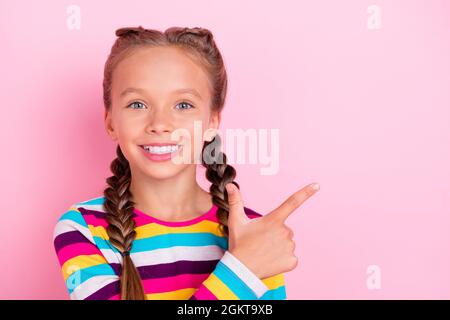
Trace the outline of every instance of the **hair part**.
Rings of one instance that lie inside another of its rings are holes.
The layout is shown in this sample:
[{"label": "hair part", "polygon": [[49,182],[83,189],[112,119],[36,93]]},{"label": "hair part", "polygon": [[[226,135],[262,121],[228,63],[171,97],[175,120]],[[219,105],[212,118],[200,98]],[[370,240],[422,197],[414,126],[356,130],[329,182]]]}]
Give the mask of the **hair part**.
[{"label": "hair part", "polygon": [[[212,33],[207,29],[196,27],[192,28],[172,27],[163,32],[138,26],[116,29],[116,39],[105,64],[103,84],[103,98],[106,111],[112,109],[111,92],[113,73],[118,63],[138,49],[150,47],[173,47],[181,49],[185,53],[201,65],[207,73],[211,92],[211,112],[220,113],[224,107],[227,90],[227,74],[221,54],[215,43]],[[103,193],[105,198],[104,207],[108,223],[107,232],[111,243],[122,253],[131,252],[133,242],[136,236],[135,223],[133,218],[134,206],[133,197],[130,191],[131,177],[131,172],[128,160],[124,156],[119,145],[117,145],[116,153],[118,157],[112,161],[110,168],[113,175],[106,179],[107,185]],[[237,171],[230,165],[226,163],[226,155],[219,151],[219,158],[224,160],[220,162],[206,163],[204,153],[208,150],[208,146],[212,144],[219,150],[221,146],[220,136],[216,135],[212,140],[204,143],[202,150],[202,164],[206,169],[206,178],[212,184],[209,188],[213,203],[218,207],[217,214],[221,232],[228,238],[228,198],[225,185],[232,182],[239,188],[238,183],[234,181]],[[129,254],[122,254],[122,263],[120,275],[120,291],[122,300],[146,300],[145,293],[138,270],[135,266]]]}]

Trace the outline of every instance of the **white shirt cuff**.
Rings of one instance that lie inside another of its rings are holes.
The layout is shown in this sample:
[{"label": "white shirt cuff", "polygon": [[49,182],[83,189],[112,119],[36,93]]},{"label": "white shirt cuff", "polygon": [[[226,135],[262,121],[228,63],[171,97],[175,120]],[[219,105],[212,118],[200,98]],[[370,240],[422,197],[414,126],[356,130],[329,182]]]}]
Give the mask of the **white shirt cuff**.
[{"label": "white shirt cuff", "polygon": [[265,283],[260,279],[246,266],[238,259],[227,250],[221,259],[222,262],[229,268],[254,292],[258,299],[262,296],[269,290]]}]

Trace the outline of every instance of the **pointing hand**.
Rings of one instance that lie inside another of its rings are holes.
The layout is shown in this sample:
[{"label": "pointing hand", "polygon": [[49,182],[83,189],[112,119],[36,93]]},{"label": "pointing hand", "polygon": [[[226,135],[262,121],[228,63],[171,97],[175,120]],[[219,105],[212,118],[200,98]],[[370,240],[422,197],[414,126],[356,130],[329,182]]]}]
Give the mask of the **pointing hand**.
[{"label": "pointing hand", "polygon": [[293,231],[289,227],[285,225],[285,221],[294,211],[319,190],[319,188],[314,189],[314,183],[306,186],[293,194],[277,208],[269,213],[260,217],[251,219],[245,214],[243,201],[239,189],[232,183],[227,183],[226,188],[228,194],[229,212],[228,222],[229,238],[229,244],[228,251],[236,257],[261,279],[266,278],[281,273],[293,270],[298,265],[298,258],[294,255],[295,243],[293,240]]}]

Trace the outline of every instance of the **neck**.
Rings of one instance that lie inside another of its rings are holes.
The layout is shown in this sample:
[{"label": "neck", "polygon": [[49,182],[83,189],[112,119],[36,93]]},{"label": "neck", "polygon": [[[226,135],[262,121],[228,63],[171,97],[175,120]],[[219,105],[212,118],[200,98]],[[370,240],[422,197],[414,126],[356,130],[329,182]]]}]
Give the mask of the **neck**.
[{"label": "neck", "polygon": [[212,200],[210,194],[199,186],[196,180],[196,166],[191,166],[172,177],[163,179],[155,179],[146,175],[141,172],[132,172],[132,179],[130,189],[132,195],[132,199],[135,203],[135,208],[156,218],[167,221],[180,221],[192,219],[202,214],[210,209],[212,205]]}]

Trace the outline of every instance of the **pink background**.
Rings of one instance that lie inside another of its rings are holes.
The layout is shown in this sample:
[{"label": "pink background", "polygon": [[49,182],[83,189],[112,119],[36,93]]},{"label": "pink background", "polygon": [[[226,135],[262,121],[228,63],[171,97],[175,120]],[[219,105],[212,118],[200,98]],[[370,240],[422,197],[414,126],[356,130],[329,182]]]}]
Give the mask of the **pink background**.
[{"label": "pink background", "polygon": [[[108,1],[80,1],[0,1],[1,71],[1,136],[2,156],[1,210],[0,299],[68,299],[52,242],[52,232],[56,220],[71,204],[101,195],[116,148],[104,130],[101,83],[104,63],[115,38],[114,29],[124,26],[142,26],[163,30],[171,26],[202,26],[212,31],[224,57],[229,76],[229,91],[221,128],[280,128],[280,169],[277,175],[260,175],[261,165],[235,165],[246,206],[264,214],[272,210],[291,194],[308,183],[318,181],[322,190],[288,218],[287,223],[295,230],[296,252],[301,262],[295,270],[286,274],[287,299],[385,299],[450,298],[450,89],[450,3],[444,0],[400,1],[206,1],[127,1],[126,5]],[[81,7],[81,30],[68,30],[66,9],[71,3]],[[381,7],[381,30],[371,30],[366,27],[367,7],[372,4]],[[367,288],[367,267],[375,264],[381,269],[381,288],[373,290]]]}]

